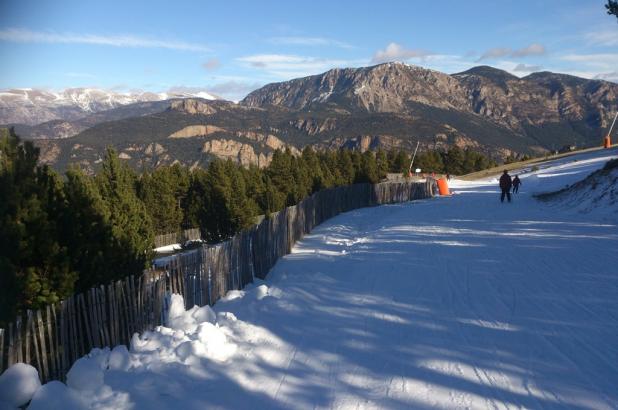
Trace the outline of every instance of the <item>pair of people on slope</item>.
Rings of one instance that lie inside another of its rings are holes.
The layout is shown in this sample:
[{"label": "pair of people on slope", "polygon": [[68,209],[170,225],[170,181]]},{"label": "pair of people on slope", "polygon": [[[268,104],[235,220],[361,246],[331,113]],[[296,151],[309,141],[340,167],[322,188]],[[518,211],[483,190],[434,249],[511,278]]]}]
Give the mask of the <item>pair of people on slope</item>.
[{"label": "pair of people on slope", "polygon": [[513,180],[506,169],[504,172],[499,181],[499,185],[501,189],[501,202],[505,202],[504,201],[506,195],[508,202],[511,202],[511,188],[513,189],[513,193],[518,193],[519,186],[522,184],[517,174]]}]

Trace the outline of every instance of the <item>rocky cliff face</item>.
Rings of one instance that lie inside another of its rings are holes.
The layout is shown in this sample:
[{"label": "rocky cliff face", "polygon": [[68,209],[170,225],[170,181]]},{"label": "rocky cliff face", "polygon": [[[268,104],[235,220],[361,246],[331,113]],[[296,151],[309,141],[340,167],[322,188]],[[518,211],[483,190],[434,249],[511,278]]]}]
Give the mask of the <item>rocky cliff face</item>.
[{"label": "rocky cliff face", "polygon": [[[305,111],[327,110],[339,114],[332,118],[330,124],[336,124],[343,115],[361,111],[372,113],[395,113],[413,117],[426,118],[427,107],[465,114],[473,114],[516,133],[533,138],[548,148],[563,141],[559,135],[550,135],[550,141],[542,141],[547,132],[538,128],[549,127],[550,133],[559,134],[579,145],[585,144],[587,139],[598,136],[598,130],[607,126],[613,114],[618,108],[618,84],[597,80],[588,80],[571,76],[546,72],[536,73],[521,79],[504,71],[486,66],[477,67],[458,74],[450,75],[400,63],[388,63],[371,67],[355,69],[335,69],[319,75],[268,85],[249,94],[240,104],[252,107],[282,106],[291,109]],[[292,125],[312,135],[332,129],[327,122],[321,123],[303,120]]]},{"label": "rocky cliff face", "polygon": [[199,114],[208,115],[215,114],[217,111],[212,104],[209,104],[204,101],[202,101],[195,99],[182,99],[184,100],[173,101],[170,106],[170,110],[183,112],[185,113],[194,115]]},{"label": "rocky cliff face", "polygon": [[459,108],[467,104],[466,95],[458,80],[444,73],[400,63],[388,63],[371,67],[355,69],[335,69],[319,75],[268,85],[251,93],[240,103],[252,107],[261,107],[271,105],[284,106],[291,109],[300,110],[323,104],[334,104],[348,110],[362,110],[370,112],[407,112],[409,101],[442,108]]},{"label": "rocky cliff face", "polygon": [[542,126],[547,123],[567,123],[580,122],[589,127],[598,128],[606,128],[612,114],[618,107],[617,97],[618,85],[610,82],[595,80],[588,80],[567,75],[544,72],[532,74],[521,79],[490,67],[478,67],[453,76],[459,80],[466,91],[472,111],[515,130],[522,132],[524,125]]}]

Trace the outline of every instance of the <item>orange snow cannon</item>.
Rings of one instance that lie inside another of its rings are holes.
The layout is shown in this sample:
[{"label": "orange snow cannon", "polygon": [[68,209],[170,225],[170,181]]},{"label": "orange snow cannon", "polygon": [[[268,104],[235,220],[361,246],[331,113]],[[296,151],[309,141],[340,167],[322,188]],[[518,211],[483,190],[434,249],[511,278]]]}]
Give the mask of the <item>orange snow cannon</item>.
[{"label": "orange snow cannon", "polygon": [[441,196],[450,195],[450,194],[447,181],[446,178],[441,178],[437,180],[438,187],[439,189],[439,193]]},{"label": "orange snow cannon", "polygon": [[609,135],[607,135],[604,139],[604,145],[603,145],[606,149],[611,147],[611,139]]}]

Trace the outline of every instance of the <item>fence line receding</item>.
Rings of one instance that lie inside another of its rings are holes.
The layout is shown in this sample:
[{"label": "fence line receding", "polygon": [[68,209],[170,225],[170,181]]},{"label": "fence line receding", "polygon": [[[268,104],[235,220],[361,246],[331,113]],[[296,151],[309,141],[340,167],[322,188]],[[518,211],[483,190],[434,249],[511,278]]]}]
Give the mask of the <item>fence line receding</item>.
[{"label": "fence line receding", "polygon": [[152,329],[163,323],[166,292],[183,294],[186,307],[212,305],[230,290],[241,289],[256,278],[264,278],[279,258],[289,253],[296,242],[322,222],[343,212],[359,208],[433,197],[437,190],[434,180],[423,183],[400,183],[358,184],[319,191],[294,206],[288,207],[224,242],[213,245],[204,245],[194,250],[169,257],[164,266],[151,269],[136,277],[132,276],[76,295],[37,311],[27,311],[25,317],[19,317],[4,329],[0,329],[0,373],[13,364],[19,362],[29,363],[38,369],[42,381],[63,380],[73,362],[94,348],[123,344],[128,345],[134,333]]}]

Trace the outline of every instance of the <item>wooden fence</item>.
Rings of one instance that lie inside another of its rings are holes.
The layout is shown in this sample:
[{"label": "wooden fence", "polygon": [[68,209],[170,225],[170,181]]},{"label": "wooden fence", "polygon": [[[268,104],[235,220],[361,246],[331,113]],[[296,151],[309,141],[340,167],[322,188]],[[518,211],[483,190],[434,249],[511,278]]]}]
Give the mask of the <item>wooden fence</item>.
[{"label": "wooden fence", "polygon": [[17,362],[30,363],[38,369],[42,381],[63,380],[73,362],[94,348],[122,344],[128,345],[134,333],[152,329],[163,323],[166,310],[166,293],[183,294],[186,307],[212,305],[231,289],[241,289],[256,278],[264,278],[280,257],[289,253],[294,243],[322,222],[343,212],[365,207],[432,197],[438,191],[434,180],[423,183],[403,183],[359,184],[320,191],[297,204],[272,215],[250,229],[243,231],[226,241],[215,245],[204,245],[197,249],[170,257],[164,266],[146,271],[138,277],[134,276],[78,294],[42,310],[28,311],[25,318],[19,317],[5,329],[0,329],[0,371]]},{"label": "wooden fence", "polygon": [[192,228],[190,229],[186,229],[178,232],[156,235],[154,240],[155,248],[157,248],[178,243],[182,244],[188,241],[201,239],[201,234],[199,228]]}]

